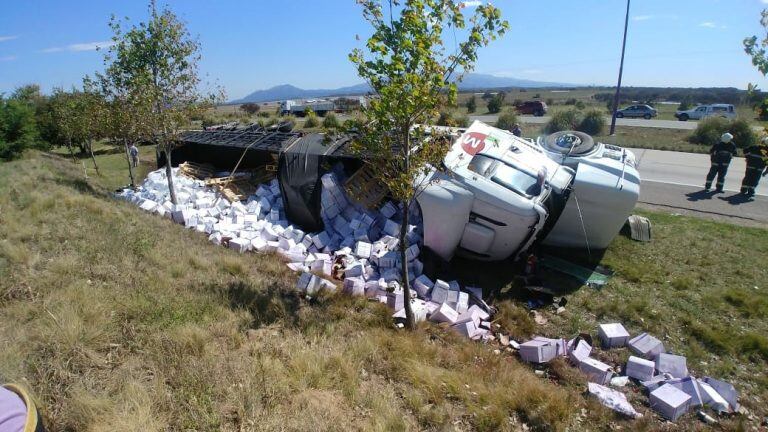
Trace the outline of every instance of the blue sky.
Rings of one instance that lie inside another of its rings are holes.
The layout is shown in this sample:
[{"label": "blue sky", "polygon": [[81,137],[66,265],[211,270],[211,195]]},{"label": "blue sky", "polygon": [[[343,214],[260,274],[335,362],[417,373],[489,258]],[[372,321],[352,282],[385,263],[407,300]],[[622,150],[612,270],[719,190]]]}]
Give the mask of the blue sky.
[{"label": "blue sky", "polygon": [[[361,44],[370,31],[353,0],[218,0],[158,0],[169,5],[201,40],[203,59],[200,71],[225,88],[229,99],[239,98],[254,90],[289,83],[305,88],[332,88],[360,82],[346,56],[352,48]],[[768,81],[755,71],[740,45],[743,37],[760,33],[759,12],[768,6],[768,0],[632,0],[624,81],[626,85],[671,86],[732,86],[744,89],[750,81],[768,90]],[[538,80],[585,84],[614,85],[618,62],[625,4],[622,0],[494,0],[512,26],[506,37],[481,51],[475,72]],[[82,76],[102,68],[102,55],[93,48],[111,37],[108,19],[112,13],[138,20],[147,17],[146,2],[135,0],[43,0],[5,1],[0,16],[0,93],[27,83],[40,83],[46,92],[57,86],[79,84]]]}]

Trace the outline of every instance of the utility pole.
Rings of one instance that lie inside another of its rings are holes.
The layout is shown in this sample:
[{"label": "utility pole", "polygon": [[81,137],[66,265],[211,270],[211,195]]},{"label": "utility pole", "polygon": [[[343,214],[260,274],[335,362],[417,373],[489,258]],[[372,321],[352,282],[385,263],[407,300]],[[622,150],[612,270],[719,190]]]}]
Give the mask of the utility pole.
[{"label": "utility pole", "polygon": [[622,78],[626,44],[627,32],[629,15],[630,5],[631,0],[627,0],[627,4],[624,30],[622,48],[619,72],[618,77],[618,81],[614,98],[613,103],[613,108],[611,124],[610,129],[610,135],[614,135],[615,131],[616,119],[616,115],[618,108],[620,91],[621,87]]}]

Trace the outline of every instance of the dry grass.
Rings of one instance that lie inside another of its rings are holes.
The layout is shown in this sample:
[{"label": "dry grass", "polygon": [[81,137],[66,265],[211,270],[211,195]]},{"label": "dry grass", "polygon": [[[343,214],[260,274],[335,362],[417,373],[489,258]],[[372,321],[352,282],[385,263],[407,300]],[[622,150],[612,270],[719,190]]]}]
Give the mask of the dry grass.
[{"label": "dry grass", "polygon": [[[343,296],[328,296],[309,303],[293,294],[294,276],[273,256],[235,253],[208,243],[203,236],[109,197],[109,192],[126,181],[122,155],[99,156],[104,177],[82,181],[82,167],[54,157],[36,157],[0,165],[0,359],[0,377],[30,386],[51,431],[193,430],[519,430],[525,425],[535,430],[670,429],[654,415],[629,423],[582,395],[584,378],[562,362],[553,364],[543,379],[505,350],[495,354],[492,347],[469,342],[437,326],[424,324],[413,334],[394,329],[385,306]],[[594,329],[595,322],[621,318],[633,332],[644,328],[663,336],[669,347],[689,355],[691,369],[736,381],[750,409],[763,416],[766,391],[764,345],[766,305],[762,282],[766,275],[759,257],[768,252],[766,231],[653,214],[656,237],[649,245],[619,239],[604,258],[619,273],[602,293],[583,288],[572,295],[566,315],[548,315],[549,325],[538,327],[517,303],[501,299],[499,319],[517,338],[536,333],[565,336]],[[690,414],[676,429],[693,430],[700,425]],[[632,402],[650,414],[643,396],[635,395]],[[154,156],[143,150],[147,162]],[[613,361],[627,355],[619,351]]]}]

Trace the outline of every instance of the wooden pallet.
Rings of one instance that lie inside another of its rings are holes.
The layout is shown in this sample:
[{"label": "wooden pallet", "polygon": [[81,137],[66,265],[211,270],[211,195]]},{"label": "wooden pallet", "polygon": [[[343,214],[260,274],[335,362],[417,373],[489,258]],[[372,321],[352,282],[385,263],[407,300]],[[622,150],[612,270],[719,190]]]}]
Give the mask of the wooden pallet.
[{"label": "wooden pallet", "polygon": [[205,184],[215,188],[227,199],[231,202],[240,201],[244,200],[255,193],[259,185],[270,181],[276,176],[277,170],[275,165],[264,165],[253,170],[245,172],[247,175],[221,177],[219,178],[211,178],[206,180]]},{"label": "wooden pallet", "polygon": [[379,180],[374,175],[371,166],[366,163],[343,184],[348,197],[357,203],[368,209],[377,208],[389,192],[388,188]]},{"label": "wooden pallet", "polygon": [[212,165],[208,164],[200,164],[193,162],[186,162],[179,164],[180,173],[189,177],[198,179],[203,180],[208,179],[213,177],[215,173],[215,169]]}]

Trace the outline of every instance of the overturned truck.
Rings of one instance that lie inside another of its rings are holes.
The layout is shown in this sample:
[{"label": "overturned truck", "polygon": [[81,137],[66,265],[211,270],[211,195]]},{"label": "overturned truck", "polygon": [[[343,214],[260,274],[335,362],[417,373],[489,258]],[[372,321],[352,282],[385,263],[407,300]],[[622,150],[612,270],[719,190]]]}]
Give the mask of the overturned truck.
[{"label": "overturned truck", "polygon": [[[640,181],[633,153],[619,147],[596,142],[588,135],[577,132],[561,132],[534,140],[517,137],[508,132],[476,121],[468,129],[452,129],[456,141],[444,159],[444,169],[430,172],[429,185],[417,199],[423,218],[424,246],[446,261],[457,255],[489,261],[517,258],[537,243],[594,250],[606,248],[622,227],[638,198]],[[321,134],[305,134],[275,130],[244,130],[240,131],[191,131],[182,135],[181,145],[173,153],[172,165],[188,162],[207,163],[225,171],[217,174],[234,176],[238,170],[267,169],[278,177],[287,220],[307,231],[318,231],[323,228],[320,210],[321,175],[334,168],[342,169],[348,176],[345,186],[349,195],[365,208],[375,205],[387,195],[361,160],[347,148],[353,137],[345,136],[330,138]],[[158,154],[158,167],[167,162]]]}]

